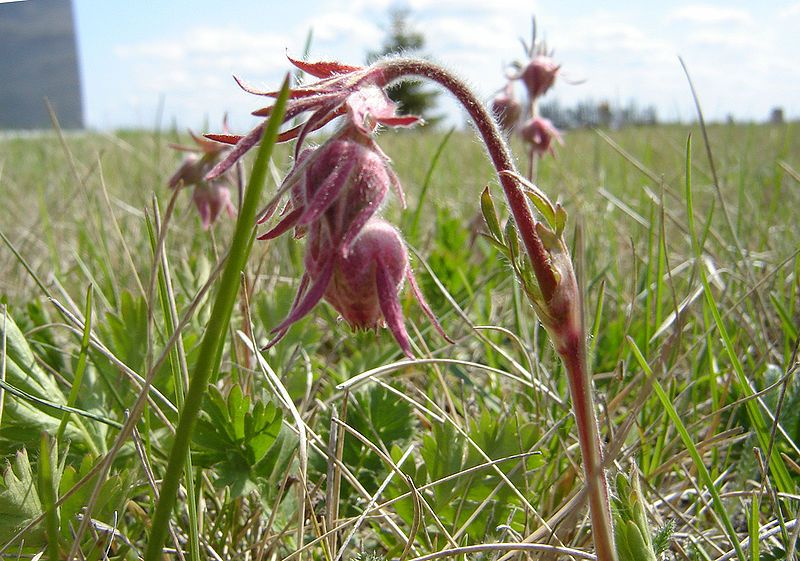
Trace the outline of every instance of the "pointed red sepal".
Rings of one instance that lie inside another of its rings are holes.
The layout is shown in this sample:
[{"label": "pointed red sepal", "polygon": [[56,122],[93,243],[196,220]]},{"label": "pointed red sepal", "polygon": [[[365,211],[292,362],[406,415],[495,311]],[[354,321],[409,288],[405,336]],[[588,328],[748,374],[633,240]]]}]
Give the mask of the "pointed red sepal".
[{"label": "pointed red sepal", "polygon": [[294,59],[287,55],[287,57],[292,64],[304,72],[318,78],[322,79],[331,77],[337,75],[345,74],[357,71],[363,70],[363,67],[346,65],[333,61],[324,61],[310,62]]},{"label": "pointed red sepal", "polygon": [[263,96],[276,97],[276,93],[274,92],[257,89],[234,74],[233,77],[239,87],[246,92],[251,94]]},{"label": "pointed red sepal", "polygon": [[403,127],[410,127],[415,125],[424,123],[423,119],[417,116],[409,115],[404,116],[376,118],[376,121],[384,125],[394,127],[402,126]]},{"label": "pointed red sepal", "polygon": [[276,238],[293,227],[299,220],[305,211],[305,207],[300,207],[293,210],[274,227],[265,233],[257,237],[258,240],[267,240]]},{"label": "pointed red sepal", "polygon": [[207,133],[202,136],[208,139],[217,142],[230,145],[236,145],[244,136],[232,134],[223,134]]},{"label": "pointed red sepal", "polygon": [[449,343],[453,344],[456,342],[449,337],[443,329],[437,318],[428,304],[416,281],[415,277],[411,268],[408,266],[406,273],[406,278],[413,295],[417,300],[424,313],[429,319],[438,333]]},{"label": "pointed red sepal", "polygon": [[376,259],[375,272],[375,279],[380,309],[388,326],[394,337],[406,356],[412,359],[414,358],[408,334],[405,328],[402,312],[397,293],[397,288],[394,284],[385,266],[380,259]]}]

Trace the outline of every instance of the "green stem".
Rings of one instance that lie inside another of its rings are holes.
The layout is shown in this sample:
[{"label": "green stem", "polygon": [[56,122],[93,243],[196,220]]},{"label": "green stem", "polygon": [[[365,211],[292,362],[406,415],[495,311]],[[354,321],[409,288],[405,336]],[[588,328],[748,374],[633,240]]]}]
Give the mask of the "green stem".
[{"label": "green stem", "polygon": [[270,119],[264,131],[251,178],[238,217],[228,258],[199,353],[194,373],[190,382],[160,491],[160,496],[152,522],[152,530],[144,557],[144,561],[159,561],[168,531],[169,522],[177,496],[180,481],[193,430],[212,374],[218,370],[222,347],[238,292],[240,275],[246,263],[251,246],[250,242],[254,226],[257,206],[265,183],[269,162],[283,116],[288,92],[288,76],[284,82]]}]

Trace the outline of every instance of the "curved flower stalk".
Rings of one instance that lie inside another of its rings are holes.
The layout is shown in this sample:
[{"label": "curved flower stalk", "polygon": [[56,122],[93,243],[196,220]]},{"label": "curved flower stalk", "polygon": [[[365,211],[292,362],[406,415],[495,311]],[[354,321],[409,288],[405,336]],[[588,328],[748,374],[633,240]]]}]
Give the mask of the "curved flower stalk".
[{"label": "curved flower stalk", "polygon": [[[511,154],[495,121],[464,83],[442,68],[427,61],[403,58],[386,60],[376,64],[376,72],[382,72],[387,85],[395,80],[416,77],[426,78],[439,84],[453,94],[469,114],[487,149],[488,154],[497,172],[516,225],[516,233],[506,241],[510,256],[518,262],[515,268],[528,296],[562,360],[567,372],[584,468],[596,554],[599,561],[616,561],[607,481],[603,465],[601,445],[586,354],[586,333],[582,315],[582,301],[568,248],[563,237],[567,213],[558,205],[553,205],[545,194],[517,173]],[[532,200],[543,217],[543,223],[534,219],[528,200]],[[517,246],[517,233],[523,242],[524,256],[510,248]],[[493,221],[487,218],[488,222],[499,223],[495,215]]]},{"label": "curved flower stalk", "polygon": [[170,178],[167,183],[170,188],[174,189],[190,185],[194,187],[192,197],[194,203],[200,216],[203,229],[208,229],[216,220],[224,209],[231,218],[237,213],[231,199],[229,188],[222,184],[223,178],[208,181],[205,177],[208,172],[224,155],[228,150],[224,145],[204,139],[188,131],[196,146],[187,146],[171,144],[172,148],[179,151],[188,152],[178,169]]},{"label": "curved flower stalk", "polygon": [[[484,197],[484,213],[496,241],[507,248],[507,253],[539,318],[549,334],[567,372],[584,467],[597,560],[616,561],[608,491],[586,355],[586,332],[583,324],[581,296],[563,234],[567,215],[533,184],[518,175],[509,150],[495,120],[465,84],[443,68],[425,60],[391,57],[366,68],[330,63],[293,63],[320,80],[293,90],[288,112],[289,119],[307,111],[311,115],[304,123],[282,134],[282,139],[297,138],[295,165],[279,191],[279,197],[291,193],[284,217],[265,237],[274,237],[294,227],[296,235],[307,235],[306,271],[290,314],[276,329],[278,338],[324,296],[354,327],[372,327],[386,321],[405,353],[410,354],[396,298],[403,275],[416,290],[398,232],[374,215],[392,180],[384,168],[381,181],[375,179],[387,160],[368,158],[351,169],[349,162],[339,161],[344,154],[362,154],[353,142],[377,154],[371,135],[379,124],[407,126],[417,119],[398,117],[382,90],[398,79],[428,78],[450,91],[470,115],[492,161],[512,213],[517,230],[502,234],[488,195]],[[308,132],[341,115],[347,115],[343,130],[321,148],[303,150],[302,143]],[[258,141],[253,132],[244,136],[208,135],[212,139],[236,145],[232,153],[206,176],[215,178]],[[543,220],[535,220],[529,201],[533,201]],[[273,200],[264,215],[273,214],[278,204]],[[420,298],[424,310],[438,327],[434,316]],[[256,113],[268,116],[271,107]]]}]

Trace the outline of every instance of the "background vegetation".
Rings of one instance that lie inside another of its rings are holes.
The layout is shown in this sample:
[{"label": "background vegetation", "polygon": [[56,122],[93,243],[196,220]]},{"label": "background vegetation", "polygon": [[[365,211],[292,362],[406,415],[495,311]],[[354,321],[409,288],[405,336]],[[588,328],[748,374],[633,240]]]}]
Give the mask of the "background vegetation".
[{"label": "background vegetation", "polygon": [[[424,293],[456,344],[446,345],[407,294],[405,311],[421,361],[407,365],[389,333],[353,333],[323,304],[266,354],[252,352],[251,337],[261,344],[286,313],[302,270],[302,241],[256,242],[233,315],[220,370],[205,401],[167,543],[173,557],[191,559],[348,559],[372,556],[410,559],[458,546],[521,541],[587,550],[590,544],[579,460],[562,368],[502,257],[483,236],[478,200],[484,185],[494,186],[490,167],[470,132],[419,132],[381,135],[408,195],[405,211],[393,199],[383,212],[403,226]],[[538,184],[569,210],[576,260],[583,279],[600,418],[612,474],[638,466],[651,528],[671,527],[666,556],[678,559],[728,559],[738,539],[751,559],[786,559],[797,543],[800,423],[800,389],[795,375],[800,314],[800,187],[797,124],[713,126],[708,130],[713,168],[698,130],[676,125],[569,133],[557,157],[540,163]],[[172,211],[165,182],[179,161],[166,144],[180,140],[175,133],[125,132],[0,139],[2,332],[0,419],[0,558],[25,558],[48,547],[49,558],[64,558],[73,547],[86,559],[134,559],[143,551],[185,387],[209,316],[218,268],[233,233],[230,220],[204,233],[185,193],[179,193]],[[154,381],[141,421],[129,438],[116,442],[145,377]],[[280,146],[274,157],[276,181],[288,166],[289,148]],[[691,133],[692,208],[686,200],[687,138]],[[720,494],[725,516],[713,508],[712,491]],[[508,555],[500,550],[480,553],[495,560]],[[691,244],[690,207],[698,244]],[[553,550],[531,558],[559,559]],[[737,537],[726,534],[726,516]],[[698,459],[711,475],[709,487]]]}]

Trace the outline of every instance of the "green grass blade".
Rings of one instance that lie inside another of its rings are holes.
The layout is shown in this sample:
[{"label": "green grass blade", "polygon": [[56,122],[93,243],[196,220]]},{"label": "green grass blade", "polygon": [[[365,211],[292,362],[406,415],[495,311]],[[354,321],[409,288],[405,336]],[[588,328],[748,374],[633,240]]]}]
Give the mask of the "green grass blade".
[{"label": "green grass blade", "polygon": [[[87,288],[85,309],[84,316],[85,320],[81,343],[80,352],[72,384],[67,402],[67,406],[74,407],[82,383],[87,361],[91,330],[92,320],[92,301],[93,289],[91,283]],[[56,441],[60,441],[64,434],[69,418],[69,413],[65,412],[59,425],[56,435]],[[87,441],[91,444],[91,439]],[[95,449],[95,453],[99,452]]]},{"label": "green grass blade", "polygon": [[41,434],[40,456],[38,470],[38,486],[39,496],[45,517],[45,531],[47,544],[46,549],[49,561],[54,561],[60,559],[59,552],[59,517],[56,502],[55,478],[54,474],[56,469],[53,462],[56,458],[52,451],[56,449],[54,443],[51,447],[50,438],[45,432]]},{"label": "green grass blade", "polygon": [[[165,253],[158,250],[159,241],[152,220],[148,214],[146,222],[153,258],[160,257],[161,262],[157,278],[159,294],[159,300],[161,305],[165,330],[169,334],[173,333],[178,322],[177,308],[174,297],[169,266],[169,262]],[[189,541],[189,560],[200,561],[200,545],[198,507],[191,451],[186,450],[184,474],[187,493],[187,505],[189,524],[187,530]],[[185,401],[185,379],[188,379],[188,370],[182,336],[178,335],[175,345],[170,353],[170,364],[175,390],[177,407],[182,408]],[[154,202],[157,223],[159,221],[158,208]],[[166,228],[166,224],[160,223],[160,228]]]},{"label": "green grass blade", "polygon": [[795,486],[784,464],[779,456],[770,445],[771,435],[770,427],[762,415],[755,397],[731,338],[720,313],[719,308],[712,292],[702,260],[702,247],[696,235],[693,214],[693,206],[691,184],[691,137],[687,140],[686,161],[686,200],[688,216],[688,225],[698,270],[702,283],[706,301],[722,340],[724,348],[730,360],[736,375],[736,386],[741,396],[746,399],[745,404],[746,411],[762,451],[765,455],[772,450],[771,456],[767,459],[771,474],[774,478],[779,491],[785,493],[794,493]]},{"label": "green grass blade", "polygon": [[698,450],[669,397],[653,373],[649,365],[632,337],[629,334],[626,338],[634,356],[653,385],[653,389],[667,414],[671,420],[695,465],[700,479],[712,498],[712,507],[722,522],[740,561],[746,561],[746,557],[729,515],[726,510],[715,484]]},{"label": "green grass blade", "polygon": [[409,238],[417,242],[417,234],[422,211],[425,201],[427,197],[427,193],[433,173],[437,165],[445,147],[456,128],[452,126],[439,144],[434,154],[427,172],[419,195],[419,199],[414,213],[412,222],[409,231]]},{"label": "green grass blade", "polygon": [[239,277],[248,257],[257,209],[268,171],[268,166],[281,122],[288,94],[289,83],[287,75],[261,140],[253,170],[237,220],[230,250],[200,349],[195,370],[191,379],[160,491],[160,496],[153,519],[152,530],[144,557],[145,561],[159,561],[168,530],[169,520],[177,497],[179,484],[192,434],[210,378],[218,368],[219,357],[238,292],[240,282]]}]

